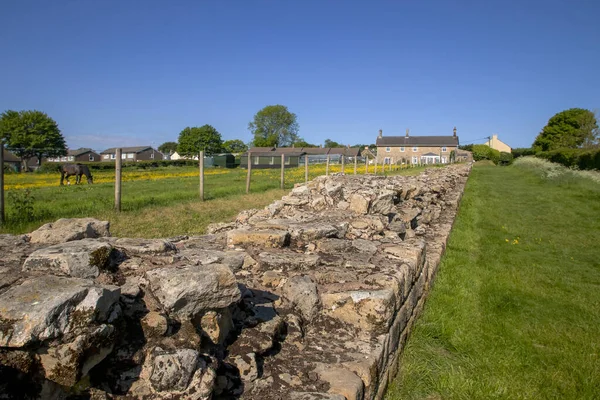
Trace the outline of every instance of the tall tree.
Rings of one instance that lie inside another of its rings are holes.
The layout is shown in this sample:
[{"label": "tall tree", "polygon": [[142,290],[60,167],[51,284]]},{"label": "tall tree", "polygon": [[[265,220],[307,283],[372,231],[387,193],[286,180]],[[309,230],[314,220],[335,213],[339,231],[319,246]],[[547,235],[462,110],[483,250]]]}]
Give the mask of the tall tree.
[{"label": "tall tree", "polygon": [[165,142],[158,147],[158,149],[161,153],[166,154],[170,154],[174,153],[177,149],[177,142],[168,141],[170,142]]},{"label": "tall tree", "polygon": [[598,138],[596,138],[598,125],[594,114],[589,110],[577,108],[572,108],[555,114],[548,122],[536,138],[533,144],[533,148],[537,151],[546,151],[558,148],[576,148],[588,143],[592,143],[597,142]]},{"label": "tall tree", "polygon": [[34,157],[38,158],[38,165],[41,165],[43,157],[52,157],[63,156],[67,154],[67,149],[65,140],[61,133],[57,123],[45,113],[35,110],[28,110],[20,111],[6,110],[0,117],[0,136],[7,144],[6,148],[21,158],[25,171],[26,169],[28,160]]},{"label": "tall tree", "polygon": [[247,151],[248,147],[242,140],[236,139],[232,139],[234,140],[228,140],[223,143],[223,147],[224,151],[231,153],[241,153]]},{"label": "tall tree", "polygon": [[267,147],[274,146],[283,147],[292,145],[299,139],[298,135],[299,127],[296,115],[288,110],[286,106],[280,105],[269,105],[260,110],[254,117],[253,121],[248,124],[248,129],[253,133],[253,145],[259,147]]},{"label": "tall tree", "polygon": [[326,148],[341,147],[345,147],[341,144],[339,144],[339,143],[329,139],[326,139],[324,142],[324,147]]},{"label": "tall tree", "polygon": [[294,144],[295,147],[302,148],[316,148],[320,146],[313,144],[309,143],[303,139],[301,138],[299,138]]},{"label": "tall tree", "polygon": [[179,154],[187,157],[197,156],[202,149],[207,154],[213,154],[221,152],[223,143],[219,132],[213,127],[207,124],[200,127],[187,127],[181,131],[178,142],[177,151]]}]

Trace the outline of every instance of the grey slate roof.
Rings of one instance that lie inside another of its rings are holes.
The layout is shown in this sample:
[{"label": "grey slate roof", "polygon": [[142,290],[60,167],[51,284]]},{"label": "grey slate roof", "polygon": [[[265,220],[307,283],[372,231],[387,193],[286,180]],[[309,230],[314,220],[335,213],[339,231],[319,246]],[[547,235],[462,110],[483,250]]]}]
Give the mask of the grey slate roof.
[{"label": "grey slate roof", "polygon": [[459,141],[457,136],[385,136],[380,138],[378,137],[375,144],[380,147],[383,146],[403,146],[407,147],[416,146],[458,146]]},{"label": "grey slate roof", "polygon": [[[149,149],[153,148],[150,146],[139,146],[135,147],[123,147],[121,148],[123,153],[139,153],[148,149]],[[100,154],[111,154],[116,153],[116,148],[110,148],[101,152]]]},{"label": "grey slate roof", "polygon": [[3,153],[4,157],[3,156],[4,162],[20,162],[20,159],[12,153],[5,149],[3,149]]},{"label": "grey slate roof", "polygon": [[[302,147],[304,148],[296,147],[282,147],[278,148],[274,147],[273,148],[265,147],[253,147],[248,150],[254,155],[269,156],[285,154],[304,155],[302,154],[312,155],[343,154],[347,156],[356,156],[360,155],[361,149],[356,147],[352,148],[341,147],[335,148],[316,148]],[[247,152],[243,154],[247,156]]]},{"label": "grey slate roof", "polygon": [[68,150],[68,155],[71,156],[75,156],[75,157],[80,155],[85,154],[89,152],[95,152],[90,148],[81,148],[73,150]]}]

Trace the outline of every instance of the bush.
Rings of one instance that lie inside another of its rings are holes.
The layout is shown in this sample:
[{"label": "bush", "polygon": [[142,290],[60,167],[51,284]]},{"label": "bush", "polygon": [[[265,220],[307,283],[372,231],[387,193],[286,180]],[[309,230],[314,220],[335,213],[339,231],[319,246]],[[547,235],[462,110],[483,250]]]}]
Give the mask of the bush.
[{"label": "bush", "polygon": [[518,158],[519,157],[535,155],[535,150],[532,148],[513,148],[512,150],[512,154],[514,158]]},{"label": "bush", "polygon": [[512,154],[507,152],[500,152],[499,162],[499,166],[500,165],[506,166],[512,164],[514,158]]},{"label": "bush", "polygon": [[473,159],[476,161],[487,160],[491,160],[494,164],[498,164],[500,160],[500,151],[493,149],[486,145],[479,144],[477,145],[473,145],[472,149],[473,155]]},{"label": "bush", "polygon": [[584,149],[562,148],[555,150],[537,153],[536,156],[552,162],[558,163],[571,168],[577,168],[583,170],[594,170],[592,169],[600,170],[600,149]]}]

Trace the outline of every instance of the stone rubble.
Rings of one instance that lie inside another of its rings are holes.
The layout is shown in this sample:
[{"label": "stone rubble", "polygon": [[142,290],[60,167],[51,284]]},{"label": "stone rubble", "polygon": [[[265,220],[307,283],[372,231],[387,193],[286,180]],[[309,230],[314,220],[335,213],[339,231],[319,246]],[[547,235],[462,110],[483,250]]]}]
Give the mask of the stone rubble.
[{"label": "stone rubble", "polygon": [[0,398],[61,399],[82,398],[105,399],[291,399],[304,400],[381,399],[398,368],[398,358],[433,280],[457,211],[471,166],[456,165],[431,169],[417,176],[322,176],[304,185],[298,185],[286,196],[263,209],[242,211],[234,222],[210,225],[207,235],[166,239],[110,238],[109,222],[90,219],[64,219],[45,225],[28,235],[0,235]]}]

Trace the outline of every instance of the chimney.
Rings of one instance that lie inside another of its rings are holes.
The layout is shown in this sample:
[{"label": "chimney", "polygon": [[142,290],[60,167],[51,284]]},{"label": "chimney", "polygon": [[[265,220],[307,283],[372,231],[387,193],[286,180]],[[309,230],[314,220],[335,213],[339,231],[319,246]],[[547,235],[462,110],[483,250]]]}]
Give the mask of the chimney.
[{"label": "chimney", "polygon": [[457,131],[456,127],[454,127],[453,132],[453,137],[456,137],[457,135]]},{"label": "chimney", "polygon": [[380,129],[379,132],[378,138],[382,138],[383,134],[382,133],[382,129]]},{"label": "chimney", "polygon": [[409,130],[407,127],[406,132],[406,137],[409,137]]}]

